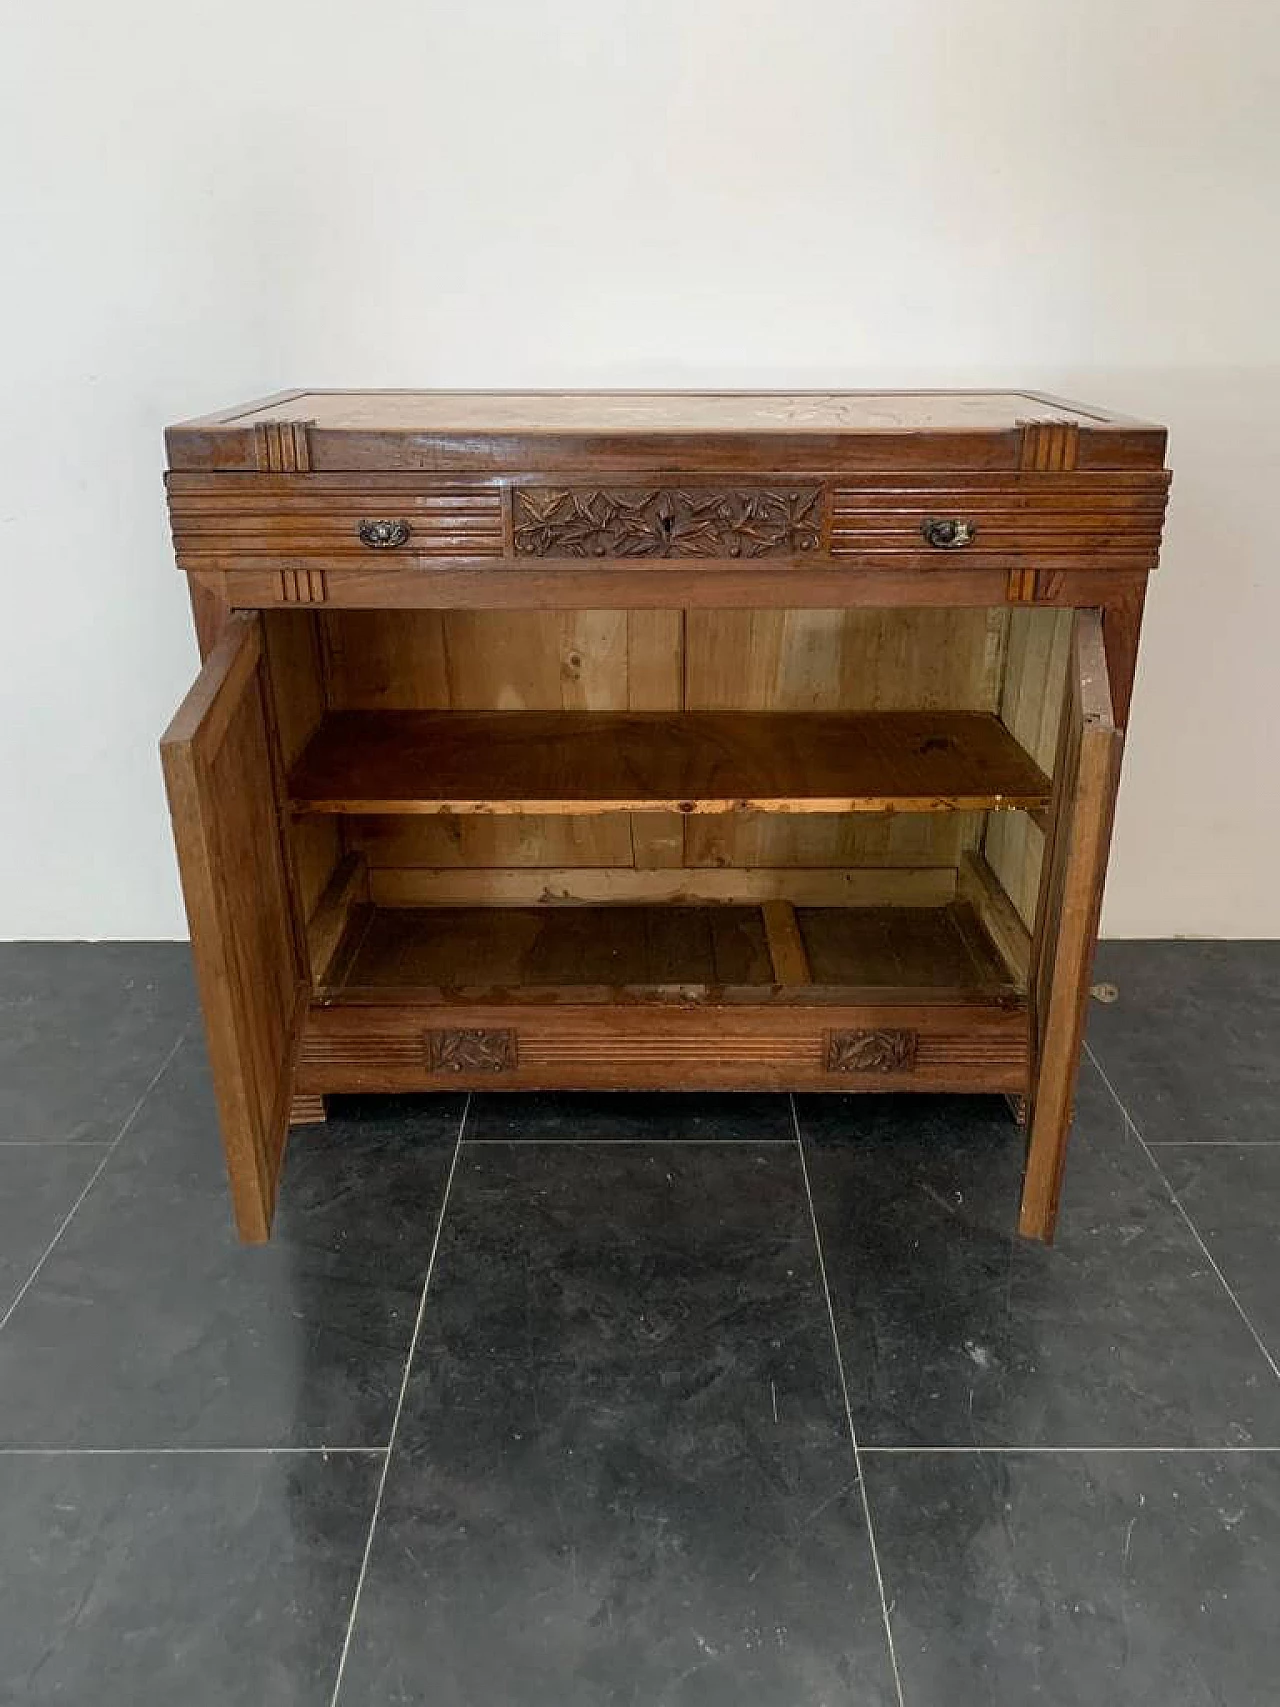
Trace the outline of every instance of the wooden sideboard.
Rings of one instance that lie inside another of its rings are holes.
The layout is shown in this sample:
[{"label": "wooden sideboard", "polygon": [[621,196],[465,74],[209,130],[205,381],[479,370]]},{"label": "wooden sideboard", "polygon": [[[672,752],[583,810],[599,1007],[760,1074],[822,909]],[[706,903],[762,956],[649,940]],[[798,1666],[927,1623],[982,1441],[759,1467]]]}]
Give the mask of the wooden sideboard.
[{"label": "wooden sideboard", "polygon": [[1046,1240],[1054,1230],[1146,576],[1156,566],[1168,481],[1163,428],[1033,393],[498,393],[298,391],[171,427],[167,484],[178,566],[188,575],[204,666],[161,743],[237,1223],[245,1240],[268,1237],[289,1124],[322,1119],[326,1093],[577,1088],[993,1092],[1008,1095],[1027,1131],[1021,1231]]}]

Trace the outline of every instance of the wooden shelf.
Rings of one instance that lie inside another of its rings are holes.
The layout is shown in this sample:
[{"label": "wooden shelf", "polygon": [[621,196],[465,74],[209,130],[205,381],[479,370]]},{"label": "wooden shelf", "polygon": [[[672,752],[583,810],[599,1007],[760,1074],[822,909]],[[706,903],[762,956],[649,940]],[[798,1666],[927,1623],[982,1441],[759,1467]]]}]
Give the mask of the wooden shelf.
[{"label": "wooden shelf", "polygon": [[922,812],[1045,807],[1050,781],[995,716],[973,711],[815,712],[694,712],[672,713],[347,711],[327,714],[290,775],[290,798],[299,812],[350,814],[685,812]]},{"label": "wooden shelf", "polygon": [[971,906],[961,901],[938,907],[793,907],[783,901],[761,906],[659,906],[354,908],[327,995],[337,999],[534,1003],[663,1001],[763,1003],[846,1002],[850,1000],[1021,1003],[1022,991]]}]

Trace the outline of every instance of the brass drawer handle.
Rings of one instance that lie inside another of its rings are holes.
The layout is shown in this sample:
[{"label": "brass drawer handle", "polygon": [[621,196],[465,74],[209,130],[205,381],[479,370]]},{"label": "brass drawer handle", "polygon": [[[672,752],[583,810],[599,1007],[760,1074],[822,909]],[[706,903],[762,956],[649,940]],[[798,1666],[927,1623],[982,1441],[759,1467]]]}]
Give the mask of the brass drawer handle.
[{"label": "brass drawer handle", "polygon": [[358,525],[358,535],[364,545],[373,549],[392,549],[404,545],[411,535],[411,524],[406,519],[362,519]]},{"label": "brass drawer handle", "polygon": [[956,518],[937,518],[929,517],[922,522],[921,531],[926,543],[932,548],[940,550],[953,550],[967,547],[976,539],[977,527],[973,522]]}]

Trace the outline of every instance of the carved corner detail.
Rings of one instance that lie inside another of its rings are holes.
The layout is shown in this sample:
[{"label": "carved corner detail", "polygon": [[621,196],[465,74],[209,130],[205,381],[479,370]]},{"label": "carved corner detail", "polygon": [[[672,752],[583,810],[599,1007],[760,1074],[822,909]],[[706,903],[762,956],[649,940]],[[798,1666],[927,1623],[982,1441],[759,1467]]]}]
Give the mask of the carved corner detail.
[{"label": "carved corner detail", "polygon": [[1023,603],[1035,602],[1037,595],[1037,572],[1033,569],[1017,569],[1008,571],[1006,594],[1006,602]]},{"label": "carved corner detail", "polygon": [[1076,469],[1078,461],[1080,429],[1078,422],[1060,419],[1018,423],[1017,467],[1022,470],[1037,472],[1064,472]]},{"label": "carved corner detail", "polygon": [[753,558],[817,550],[821,537],[825,490],[812,486],[777,489],[653,489],[517,488],[513,493],[513,542],[516,555],[540,557],[611,558],[657,557],[670,558]]},{"label": "carved corner detail", "polygon": [[429,1069],[434,1072],[454,1072],[500,1073],[514,1070],[518,1063],[516,1031],[508,1029],[434,1029],[427,1032],[427,1052]]},{"label": "carved corner detail", "polygon": [[286,603],[324,603],[327,598],[327,582],[325,572],[321,570],[301,569],[284,569],[278,572],[278,586],[280,599]]},{"label": "carved corner detail", "polygon": [[830,1072],[853,1073],[884,1073],[913,1071],[916,1063],[918,1033],[907,1030],[866,1030],[835,1031],[827,1033],[826,1070]]},{"label": "carved corner detail", "polygon": [[311,471],[310,427],[316,423],[312,421],[280,421],[268,420],[254,423],[253,430],[254,460],[259,471],[278,473],[306,473]]}]

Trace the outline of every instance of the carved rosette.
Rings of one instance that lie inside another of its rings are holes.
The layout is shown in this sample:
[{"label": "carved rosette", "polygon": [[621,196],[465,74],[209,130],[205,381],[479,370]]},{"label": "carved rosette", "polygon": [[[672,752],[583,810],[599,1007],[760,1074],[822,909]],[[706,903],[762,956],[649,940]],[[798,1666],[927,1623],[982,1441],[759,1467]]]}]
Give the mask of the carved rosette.
[{"label": "carved rosette", "polygon": [[458,1073],[500,1073],[514,1070],[518,1065],[516,1031],[508,1029],[439,1029],[427,1031],[428,1065],[433,1072]]},{"label": "carved rosette", "polygon": [[827,1034],[826,1069],[831,1072],[852,1073],[889,1073],[911,1071],[915,1068],[918,1034],[908,1030],[885,1029],[831,1032]]},{"label": "carved rosette", "polygon": [[610,558],[755,558],[816,550],[821,537],[823,490],[813,486],[777,489],[516,489],[513,494],[515,551],[520,555],[539,557]]}]

